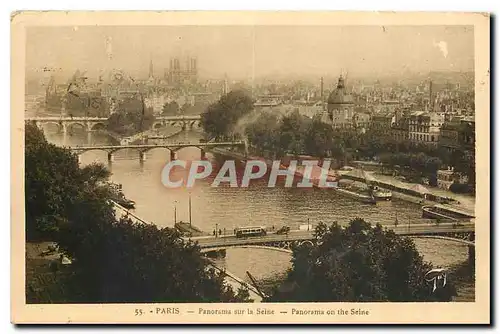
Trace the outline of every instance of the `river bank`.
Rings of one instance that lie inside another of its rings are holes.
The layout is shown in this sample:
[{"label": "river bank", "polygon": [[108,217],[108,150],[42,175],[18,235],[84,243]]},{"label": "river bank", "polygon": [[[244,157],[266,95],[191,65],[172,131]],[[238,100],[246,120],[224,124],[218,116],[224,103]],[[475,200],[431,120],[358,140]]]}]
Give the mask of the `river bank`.
[{"label": "river bank", "polygon": [[[383,175],[373,172],[365,172],[371,183],[385,189],[391,190],[393,198],[403,201],[421,205],[433,205],[445,203],[452,209],[463,210],[473,216],[475,211],[475,198],[470,196],[453,193],[450,191],[428,187],[424,187],[418,184],[402,182],[394,177]],[[272,166],[273,161],[262,157],[254,156],[247,156],[238,152],[221,148],[214,148],[211,150],[215,153],[231,157],[240,160],[244,162],[248,160],[258,160],[265,161],[268,167]],[[328,171],[328,180],[348,179],[360,181],[367,181],[355,173],[359,174],[363,171],[356,169],[350,172],[339,173],[341,171],[331,170]],[[314,166],[311,174],[308,179],[315,187],[319,187],[319,178],[322,168],[318,166]],[[295,176],[299,178],[304,178],[305,166],[298,166],[295,172]]]}]

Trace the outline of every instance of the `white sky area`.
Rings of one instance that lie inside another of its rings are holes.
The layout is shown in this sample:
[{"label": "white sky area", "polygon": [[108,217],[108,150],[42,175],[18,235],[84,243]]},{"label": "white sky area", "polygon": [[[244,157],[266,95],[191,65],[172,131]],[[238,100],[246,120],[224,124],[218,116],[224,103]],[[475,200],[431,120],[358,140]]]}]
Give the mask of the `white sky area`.
[{"label": "white sky area", "polygon": [[262,77],[338,75],[342,71],[348,71],[350,76],[368,76],[394,74],[405,72],[454,71],[474,71],[474,36],[473,27],[461,26],[257,26],[116,26],[97,27],[81,26],[77,27],[35,27],[27,29],[27,71],[29,76],[44,67],[61,68],[63,73],[71,74],[77,69],[86,70],[89,76],[97,77],[99,71],[114,68],[119,68],[139,77],[147,77],[150,59],[152,59],[156,76],[163,76],[164,68],[168,68],[170,57],[176,56],[185,57],[189,55],[197,57],[200,76],[207,78],[221,78],[225,74],[232,79],[248,79]]}]

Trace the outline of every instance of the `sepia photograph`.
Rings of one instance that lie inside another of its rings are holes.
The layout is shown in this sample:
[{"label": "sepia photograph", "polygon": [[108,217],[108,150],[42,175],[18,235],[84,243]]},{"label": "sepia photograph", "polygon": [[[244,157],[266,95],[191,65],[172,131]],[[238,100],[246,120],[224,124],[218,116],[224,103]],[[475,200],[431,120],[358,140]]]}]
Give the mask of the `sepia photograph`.
[{"label": "sepia photograph", "polygon": [[[248,323],[293,322],[306,323],[374,322],[397,323],[419,319],[432,322],[488,322],[490,281],[489,156],[489,15],[430,13],[428,25],[423,14],[327,13],[321,14],[191,13],[163,13],[123,13],[46,13],[26,12],[13,15],[13,77],[12,131],[13,321],[44,322],[139,322]],[[377,310],[387,306],[391,312]]]}]

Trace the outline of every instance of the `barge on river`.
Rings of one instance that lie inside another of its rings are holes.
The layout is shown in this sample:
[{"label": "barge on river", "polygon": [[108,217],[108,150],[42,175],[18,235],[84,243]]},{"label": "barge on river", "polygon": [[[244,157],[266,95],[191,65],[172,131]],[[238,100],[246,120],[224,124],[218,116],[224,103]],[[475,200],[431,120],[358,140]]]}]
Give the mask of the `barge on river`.
[{"label": "barge on river", "polygon": [[422,206],[422,217],[425,218],[442,220],[455,221],[466,221],[470,220],[474,218],[473,214],[462,209],[457,208],[439,204],[434,205]]},{"label": "barge on river", "polygon": [[376,199],[372,196],[355,191],[347,190],[349,189],[337,188],[332,188],[337,192],[348,197],[350,197],[359,201],[363,203],[370,204],[376,204]]}]

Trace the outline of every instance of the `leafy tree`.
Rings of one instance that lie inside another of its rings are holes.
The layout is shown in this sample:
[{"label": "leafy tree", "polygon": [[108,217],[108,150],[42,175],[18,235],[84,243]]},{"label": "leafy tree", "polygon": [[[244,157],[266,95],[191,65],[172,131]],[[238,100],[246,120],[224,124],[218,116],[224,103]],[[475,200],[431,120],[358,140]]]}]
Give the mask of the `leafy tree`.
[{"label": "leafy tree", "polygon": [[152,109],[144,107],[143,102],[138,99],[129,98],[121,102],[118,107],[118,111],[109,117],[108,122],[107,129],[122,135],[128,136],[150,129],[155,119],[154,115],[152,113]]},{"label": "leafy tree", "polygon": [[158,229],[155,225],[134,223],[128,218],[117,219],[111,200],[111,192],[108,181],[109,172],[102,164],[94,164],[80,168],[76,157],[70,151],[47,142],[42,132],[33,123],[27,123],[25,128],[26,156],[25,180],[26,208],[26,233],[28,242],[42,239],[56,242],[61,252],[73,260],[68,275],[61,275],[57,284],[64,287],[65,294],[61,302],[87,303],[130,302],[225,302],[248,301],[248,291],[242,290],[235,292],[224,283],[223,275],[211,269],[197,246],[180,238],[180,234],[171,228]]},{"label": "leafy tree", "polygon": [[373,228],[362,219],[356,218],[344,229],[337,223],[330,225],[320,224],[315,231],[316,246],[304,245],[293,249],[292,268],[288,274],[285,285],[292,288],[275,290],[269,301],[318,302],[360,302],[391,301],[395,302],[412,301],[449,301],[456,293],[453,283],[449,282],[433,294],[432,287],[424,278],[425,274],[432,269],[432,264],[423,261],[411,239],[398,236],[392,231],[385,231],[379,224]]},{"label": "leafy tree", "polygon": [[278,142],[279,124],[279,120],[275,113],[263,112],[255,121],[247,126],[245,130],[248,140],[252,143],[253,147],[257,149],[259,154],[266,155],[269,153],[274,153],[273,155],[281,156],[284,152]]},{"label": "leafy tree", "polygon": [[210,105],[202,115],[201,124],[204,130],[208,135],[217,139],[221,139],[225,137],[230,136],[233,129],[239,119],[246,114],[253,110],[253,102],[251,98],[242,91],[232,91],[227,94],[222,96],[219,101]]},{"label": "leafy tree", "polygon": [[180,113],[182,114],[186,114],[189,110],[191,107],[191,106],[188,102],[184,103],[180,109]]},{"label": "leafy tree", "polygon": [[[240,290],[236,293],[224,283],[224,275],[207,266],[208,262],[200,253],[198,245],[183,241],[176,230],[169,228],[160,229],[152,224],[135,223],[127,217],[111,223],[104,223],[95,217],[85,217],[78,221],[74,221],[63,229],[60,246],[70,256],[76,259],[74,264],[76,271],[67,283],[77,302],[89,303],[158,302],[239,302],[248,301],[248,291]],[[85,202],[85,206],[92,206],[101,204]],[[107,221],[112,219],[113,212],[108,212]]]},{"label": "leafy tree", "polygon": [[178,103],[176,101],[172,101],[168,103],[165,103],[162,109],[162,115],[175,115],[179,114],[179,110],[180,111]]},{"label": "leafy tree", "polygon": [[333,130],[331,126],[322,121],[318,118],[314,118],[305,134],[304,143],[304,147],[306,152],[311,155],[316,156],[320,158],[324,158],[331,155],[332,149],[334,145],[333,134]]},{"label": "leafy tree", "polygon": [[309,129],[311,121],[310,119],[306,117],[301,115],[298,111],[296,111],[282,118],[279,129],[279,143],[280,147],[286,152],[290,152],[295,155],[299,155],[304,153],[304,148],[306,131]]},{"label": "leafy tree", "polygon": [[74,205],[82,196],[83,191],[92,187],[109,176],[109,171],[101,165],[93,164],[79,169],[77,157],[68,150],[48,143],[43,134],[33,123],[26,123],[25,128],[25,186],[26,208],[26,240],[45,239],[53,240],[60,227],[73,212]]}]

